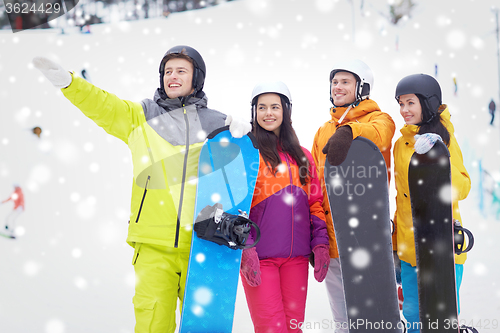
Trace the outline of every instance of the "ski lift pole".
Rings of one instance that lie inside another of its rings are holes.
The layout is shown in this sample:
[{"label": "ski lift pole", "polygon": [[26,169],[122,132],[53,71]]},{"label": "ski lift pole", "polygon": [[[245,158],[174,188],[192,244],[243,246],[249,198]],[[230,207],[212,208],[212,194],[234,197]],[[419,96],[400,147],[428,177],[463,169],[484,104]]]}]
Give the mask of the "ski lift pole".
[{"label": "ski lift pole", "polygon": [[496,52],[497,50],[497,61],[498,77],[499,83],[498,90],[499,104],[500,102],[500,40],[499,21],[499,8],[495,7],[490,8],[495,15],[496,23],[496,33],[497,47]]}]

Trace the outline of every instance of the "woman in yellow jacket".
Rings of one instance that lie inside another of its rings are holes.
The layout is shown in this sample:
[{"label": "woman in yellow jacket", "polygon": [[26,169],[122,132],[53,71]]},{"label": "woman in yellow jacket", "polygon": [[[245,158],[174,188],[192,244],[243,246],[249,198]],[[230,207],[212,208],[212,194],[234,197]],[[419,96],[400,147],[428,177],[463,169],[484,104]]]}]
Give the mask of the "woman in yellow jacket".
[{"label": "woman in yellow jacket", "polygon": [[[424,154],[430,150],[438,139],[442,141],[447,145],[450,153],[453,206],[453,219],[461,221],[458,202],[466,198],[471,188],[470,178],[464,166],[462,154],[454,135],[454,129],[450,119],[450,114],[446,105],[442,104],[440,87],[438,82],[431,76],[424,74],[414,74],[404,78],[398,83],[395,96],[400,106],[400,112],[406,124],[401,130],[402,135],[393,146],[395,179],[397,193],[396,200],[397,205],[394,220],[396,226],[397,252],[401,262],[401,274],[404,300],[403,305],[403,314],[407,320],[408,333],[419,332],[419,310],[417,284],[416,261],[411,207],[408,182],[408,170],[411,157],[413,153]],[[457,300],[463,272],[463,265],[466,259],[466,253],[455,256]]]}]

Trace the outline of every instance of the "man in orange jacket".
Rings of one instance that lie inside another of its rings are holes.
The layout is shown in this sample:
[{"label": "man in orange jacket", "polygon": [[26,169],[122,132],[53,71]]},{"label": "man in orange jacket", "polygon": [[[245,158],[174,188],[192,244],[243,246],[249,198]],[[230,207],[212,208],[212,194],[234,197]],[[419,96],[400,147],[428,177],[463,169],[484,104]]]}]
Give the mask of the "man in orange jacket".
[{"label": "man in orange jacket", "polygon": [[331,165],[340,165],[345,159],[353,139],[359,136],[365,137],[375,143],[383,154],[388,172],[390,168],[392,139],[395,132],[395,123],[388,114],[381,111],[376,102],[369,99],[370,93],[373,88],[373,75],[371,69],[363,62],[358,59],[337,64],[330,73],[331,100],[334,106],[330,109],[331,119],[323,124],[317,131],[311,152],[317,166],[324,196],[323,206],[325,213],[330,245],[330,265],[325,281],[336,328],[335,332],[348,332],[348,322],[340,266],[339,256],[328,198],[324,181],[324,165],[327,158]]}]

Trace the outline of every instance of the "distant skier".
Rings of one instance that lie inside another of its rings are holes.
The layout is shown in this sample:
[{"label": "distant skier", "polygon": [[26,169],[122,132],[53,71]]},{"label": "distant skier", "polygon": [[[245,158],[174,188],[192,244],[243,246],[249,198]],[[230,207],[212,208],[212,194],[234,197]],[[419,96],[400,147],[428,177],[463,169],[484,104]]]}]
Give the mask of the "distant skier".
[{"label": "distant skier", "polygon": [[493,99],[492,99],[489,104],[489,112],[491,116],[490,126],[491,125],[493,126],[495,114],[496,109],[496,105]]},{"label": "distant skier", "polygon": [[91,32],[91,26],[88,24],[80,26],[80,33],[85,34],[90,34]]},{"label": "distant skier", "polygon": [[456,77],[453,77],[454,89],[454,94],[456,97],[458,90],[458,86]]},{"label": "distant skier", "polygon": [[[438,82],[431,75],[421,74],[414,74],[401,79],[396,88],[395,96],[400,106],[400,112],[406,124],[401,130],[402,135],[396,142],[394,146],[394,167],[396,190],[396,209],[394,220],[397,232],[397,249],[401,264],[402,289],[404,298],[403,305],[403,314],[407,321],[408,333],[421,332],[417,327],[420,322],[417,277],[415,245],[411,204],[409,194],[408,171],[411,158],[414,152],[418,154],[425,154],[432,148],[437,140],[441,140],[448,146],[452,168],[451,174],[452,184],[454,190],[453,205],[453,219],[462,221],[459,210],[458,201],[466,198],[471,188],[471,181],[463,162],[461,150],[455,138],[453,126],[450,120],[450,113],[446,105],[442,104],[441,89]],[[457,291],[458,308],[460,308],[458,293],[462,281],[463,265],[466,259],[466,254],[455,255],[455,271]]]},{"label": "distant skier", "polygon": [[5,231],[9,232],[12,236],[15,228],[15,222],[19,215],[23,212],[25,208],[24,195],[22,190],[19,185],[15,184],[14,187],[14,192],[7,199],[2,201],[1,204],[5,203],[9,201],[13,201],[14,205],[13,210],[10,214],[7,215],[5,222]]},{"label": "distant skier", "polygon": [[32,131],[39,139],[42,132],[42,129],[38,126],[37,126],[33,128]]},{"label": "distant skier", "polygon": [[89,82],[92,83],[92,80],[91,82],[90,76],[87,70],[86,69],[82,69],[81,74],[84,79]]}]

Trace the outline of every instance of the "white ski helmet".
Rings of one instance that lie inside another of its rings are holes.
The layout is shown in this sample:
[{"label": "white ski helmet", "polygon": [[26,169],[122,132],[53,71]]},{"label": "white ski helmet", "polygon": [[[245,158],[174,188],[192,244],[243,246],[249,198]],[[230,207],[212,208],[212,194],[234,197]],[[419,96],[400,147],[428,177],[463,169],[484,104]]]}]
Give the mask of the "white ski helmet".
[{"label": "white ski helmet", "polygon": [[356,88],[356,97],[355,104],[365,99],[369,98],[371,90],[373,89],[373,85],[374,81],[373,74],[371,70],[366,63],[358,59],[353,60],[343,61],[336,64],[330,73],[330,99],[332,103],[335,106],[333,99],[331,95],[331,86],[333,78],[337,72],[348,72],[354,75],[357,81]]},{"label": "white ski helmet", "polygon": [[286,84],[281,81],[270,81],[268,82],[262,82],[257,84],[252,91],[251,102],[252,105],[255,105],[257,101],[257,97],[262,94],[267,93],[274,93],[279,94],[283,96],[288,100],[288,104],[291,106],[292,101],[290,92]]},{"label": "white ski helmet", "polygon": [[251,109],[252,115],[251,113],[252,123],[253,123],[255,116],[257,101],[259,95],[267,93],[275,93],[285,98],[288,108],[291,115],[292,105],[292,101],[290,92],[286,84],[281,81],[270,81],[266,82],[262,82],[257,84],[254,88],[252,92],[251,99],[251,103],[252,107]]}]

